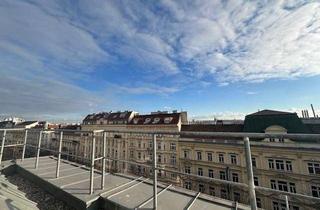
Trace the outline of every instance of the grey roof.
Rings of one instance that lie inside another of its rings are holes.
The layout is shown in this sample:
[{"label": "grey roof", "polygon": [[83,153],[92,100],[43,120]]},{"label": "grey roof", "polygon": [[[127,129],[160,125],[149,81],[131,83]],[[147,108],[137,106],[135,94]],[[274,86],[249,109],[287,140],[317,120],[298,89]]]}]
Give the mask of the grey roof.
[{"label": "grey roof", "polygon": [[[152,207],[152,201],[153,189],[152,181],[146,178],[120,174],[112,174],[106,173],[105,178],[105,189],[100,189],[101,175],[97,170],[94,174],[94,192],[91,196],[89,193],[89,179],[90,169],[75,163],[67,161],[62,161],[60,168],[60,177],[55,179],[56,165],[56,158],[47,156],[39,158],[39,168],[35,170],[34,166],[35,158],[29,158],[24,160],[24,162],[17,162],[18,172],[39,184],[41,183],[41,187],[47,190],[58,198],[64,200],[70,205],[77,209],[86,209],[91,206],[97,205],[99,199],[104,201],[103,206],[107,209],[133,209],[140,206],[144,209]],[[189,206],[196,196],[197,192],[187,190],[183,188],[172,186],[168,188],[168,184],[158,182],[158,209],[169,209],[182,210]],[[233,209],[234,202],[203,194],[201,194],[190,209],[220,209],[222,210]],[[248,205],[239,204],[240,209],[249,209]]]},{"label": "grey roof", "polygon": [[266,110],[262,110],[248,115],[246,116],[254,116],[269,115],[286,115],[297,114],[295,113],[281,111],[273,110],[264,109]]}]

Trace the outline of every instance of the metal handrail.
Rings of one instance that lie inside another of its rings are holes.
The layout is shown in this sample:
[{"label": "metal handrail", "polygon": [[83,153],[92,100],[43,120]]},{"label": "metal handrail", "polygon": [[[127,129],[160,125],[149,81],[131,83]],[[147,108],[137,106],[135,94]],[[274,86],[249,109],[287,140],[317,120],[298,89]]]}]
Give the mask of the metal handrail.
[{"label": "metal handrail", "polygon": [[[123,131],[115,130],[107,131],[101,130],[83,131],[64,129],[51,130],[47,129],[0,129],[3,133],[0,151],[0,165],[2,160],[3,151],[5,147],[23,146],[23,151],[21,160],[23,161],[25,154],[26,147],[33,147],[37,149],[37,153],[35,163],[35,168],[38,167],[40,152],[42,150],[49,151],[58,154],[56,170],[56,178],[59,178],[61,155],[65,155],[77,157],[83,159],[85,157],[62,152],[62,145],[64,132],[84,133],[93,134],[89,136],[91,141],[91,158],[85,158],[87,160],[91,160],[90,169],[91,167],[90,180],[90,194],[94,194],[93,193],[94,165],[95,161],[102,160],[102,171],[101,188],[104,189],[105,181],[105,166],[106,160],[110,160],[139,165],[152,168],[153,174],[153,203],[154,209],[157,209],[157,171],[161,170],[186,176],[198,178],[204,180],[240,187],[248,188],[250,200],[251,209],[257,209],[255,190],[261,191],[265,191],[289,196],[302,198],[320,202],[320,198],[316,198],[311,196],[272,189],[258,186],[254,186],[253,179],[253,173],[249,138],[278,138],[282,137],[294,139],[320,140],[320,134],[294,134],[272,133],[264,133],[214,132],[159,132],[137,131]],[[185,135],[195,137],[199,136],[202,137],[220,137],[243,138],[246,156],[246,164],[248,180],[248,184],[195,175],[196,174],[189,174],[174,170],[172,170],[157,166],[157,143],[156,145],[157,137],[162,135],[174,135],[181,136]],[[152,136],[153,148],[153,161],[152,165],[143,164],[138,162],[108,157],[106,151],[107,144],[106,143],[107,133],[143,134],[147,134]],[[51,131],[55,133],[60,133],[59,143],[59,147],[58,151],[41,147],[42,134],[46,131]],[[22,144],[5,145],[6,136],[9,131],[25,131],[24,143]],[[102,133],[103,141],[103,156],[96,158],[95,155],[96,138],[98,133]],[[28,135],[28,131],[38,131],[39,133],[37,146],[33,145],[27,143]]]}]

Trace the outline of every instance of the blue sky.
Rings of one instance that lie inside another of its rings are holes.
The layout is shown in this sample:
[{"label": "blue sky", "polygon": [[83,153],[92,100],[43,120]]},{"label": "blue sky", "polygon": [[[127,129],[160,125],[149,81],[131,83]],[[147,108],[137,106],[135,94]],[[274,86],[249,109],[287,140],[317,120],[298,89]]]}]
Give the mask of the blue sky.
[{"label": "blue sky", "polygon": [[224,118],[241,118],[246,114],[265,108],[292,111],[300,111],[313,103],[317,109],[320,105],[320,1],[288,1],[192,0],[170,1],[172,0],[146,1],[130,0],[125,1],[87,0],[80,1],[52,0],[48,1],[18,0],[1,0],[0,5],[0,116],[16,115],[28,118],[38,118],[56,121],[78,121],[87,113],[103,111],[129,109],[144,113],[156,110],[187,110],[190,116],[197,119]]}]

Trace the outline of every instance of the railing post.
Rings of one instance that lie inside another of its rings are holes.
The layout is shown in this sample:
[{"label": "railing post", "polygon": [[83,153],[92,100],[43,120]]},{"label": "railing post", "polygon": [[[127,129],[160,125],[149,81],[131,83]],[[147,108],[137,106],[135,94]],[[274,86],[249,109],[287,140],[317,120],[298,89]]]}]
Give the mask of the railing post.
[{"label": "railing post", "polygon": [[101,185],[101,189],[104,189],[105,183],[105,178],[106,162],[106,139],[107,137],[106,132],[103,132],[103,153],[102,166],[102,170]]},{"label": "railing post", "polygon": [[290,210],[289,201],[288,202],[288,197],[289,196],[285,195],[286,209],[286,210]]},{"label": "railing post", "polygon": [[90,195],[93,194],[94,178],[94,170],[95,154],[95,133],[93,130],[92,136],[93,134],[92,141],[92,148],[91,152],[92,150],[91,157],[91,164],[90,168],[91,166],[90,177]]},{"label": "railing post", "polygon": [[157,148],[156,139],[156,134],[153,134],[153,209],[156,210],[157,210],[157,168],[156,170],[157,166],[157,160],[156,155],[157,157],[156,152]]},{"label": "railing post", "polygon": [[37,154],[36,158],[35,167],[37,170],[39,162],[40,151],[42,136],[42,131],[40,131],[39,134],[38,142],[37,149]]},{"label": "railing post", "polygon": [[0,156],[0,164],[1,166],[2,160],[4,148],[5,143],[6,135],[7,130],[4,130],[3,133],[1,145]]},{"label": "railing post", "polygon": [[60,177],[59,176],[60,168],[61,157],[62,147],[63,135],[63,131],[61,131],[60,134],[59,142],[58,153],[57,165],[56,170],[56,178]]},{"label": "railing post", "polygon": [[244,137],[245,152],[246,162],[247,176],[248,180],[249,194],[251,209],[252,210],[257,210],[256,197],[255,190],[253,173],[252,162],[250,144],[249,139],[248,137]]},{"label": "railing post", "polygon": [[23,149],[22,153],[21,162],[24,161],[26,146],[28,134],[28,130],[25,130],[24,140]]}]

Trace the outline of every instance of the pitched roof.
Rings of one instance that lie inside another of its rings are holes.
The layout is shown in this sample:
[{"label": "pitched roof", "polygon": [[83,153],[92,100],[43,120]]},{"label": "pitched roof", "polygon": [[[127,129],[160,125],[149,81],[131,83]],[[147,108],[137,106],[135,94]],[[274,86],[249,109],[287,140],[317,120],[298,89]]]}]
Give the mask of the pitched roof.
[{"label": "pitched roof", "polygon": [[178,124],[180,119],[180,113],[156,113],[158,114],[139,115],[134,116],[134,118],[128,123],[131,125],[151,125],[166,124],[170,125],[174,124]]},{"label": "pitched roof", "polygon": [[126,111],[122,112],[104,112],[98,113],[88,114],[83,121],[84,122],[91,122],[95,123],[97,121],[101,119],[111,122],[112,120],[113,122],[120,121],[128,121],[130,116],[132,113],[132,111]]},{"label": "pitched roof", "polygon": [[293,115],[297,113],[286,112],[273,110],[271,110],[266,109],[259,111],[248,115],[251,116],[260,116],[269,115],[267,116],[274,115],[289,115],[293,114]]},{"label": "pitched roof", "polygon": [[296,113],[285,112],[270,110],[262,110],[264,111],[257,112],[246,116],[245,118],[243,131],[246,132],[261,133],[265,132],[265,129],[270,126],[274,125],[278,125],[283,127],[287,129],[288,133],[308,133],[312,132],[308,128],[297,115]]}]

